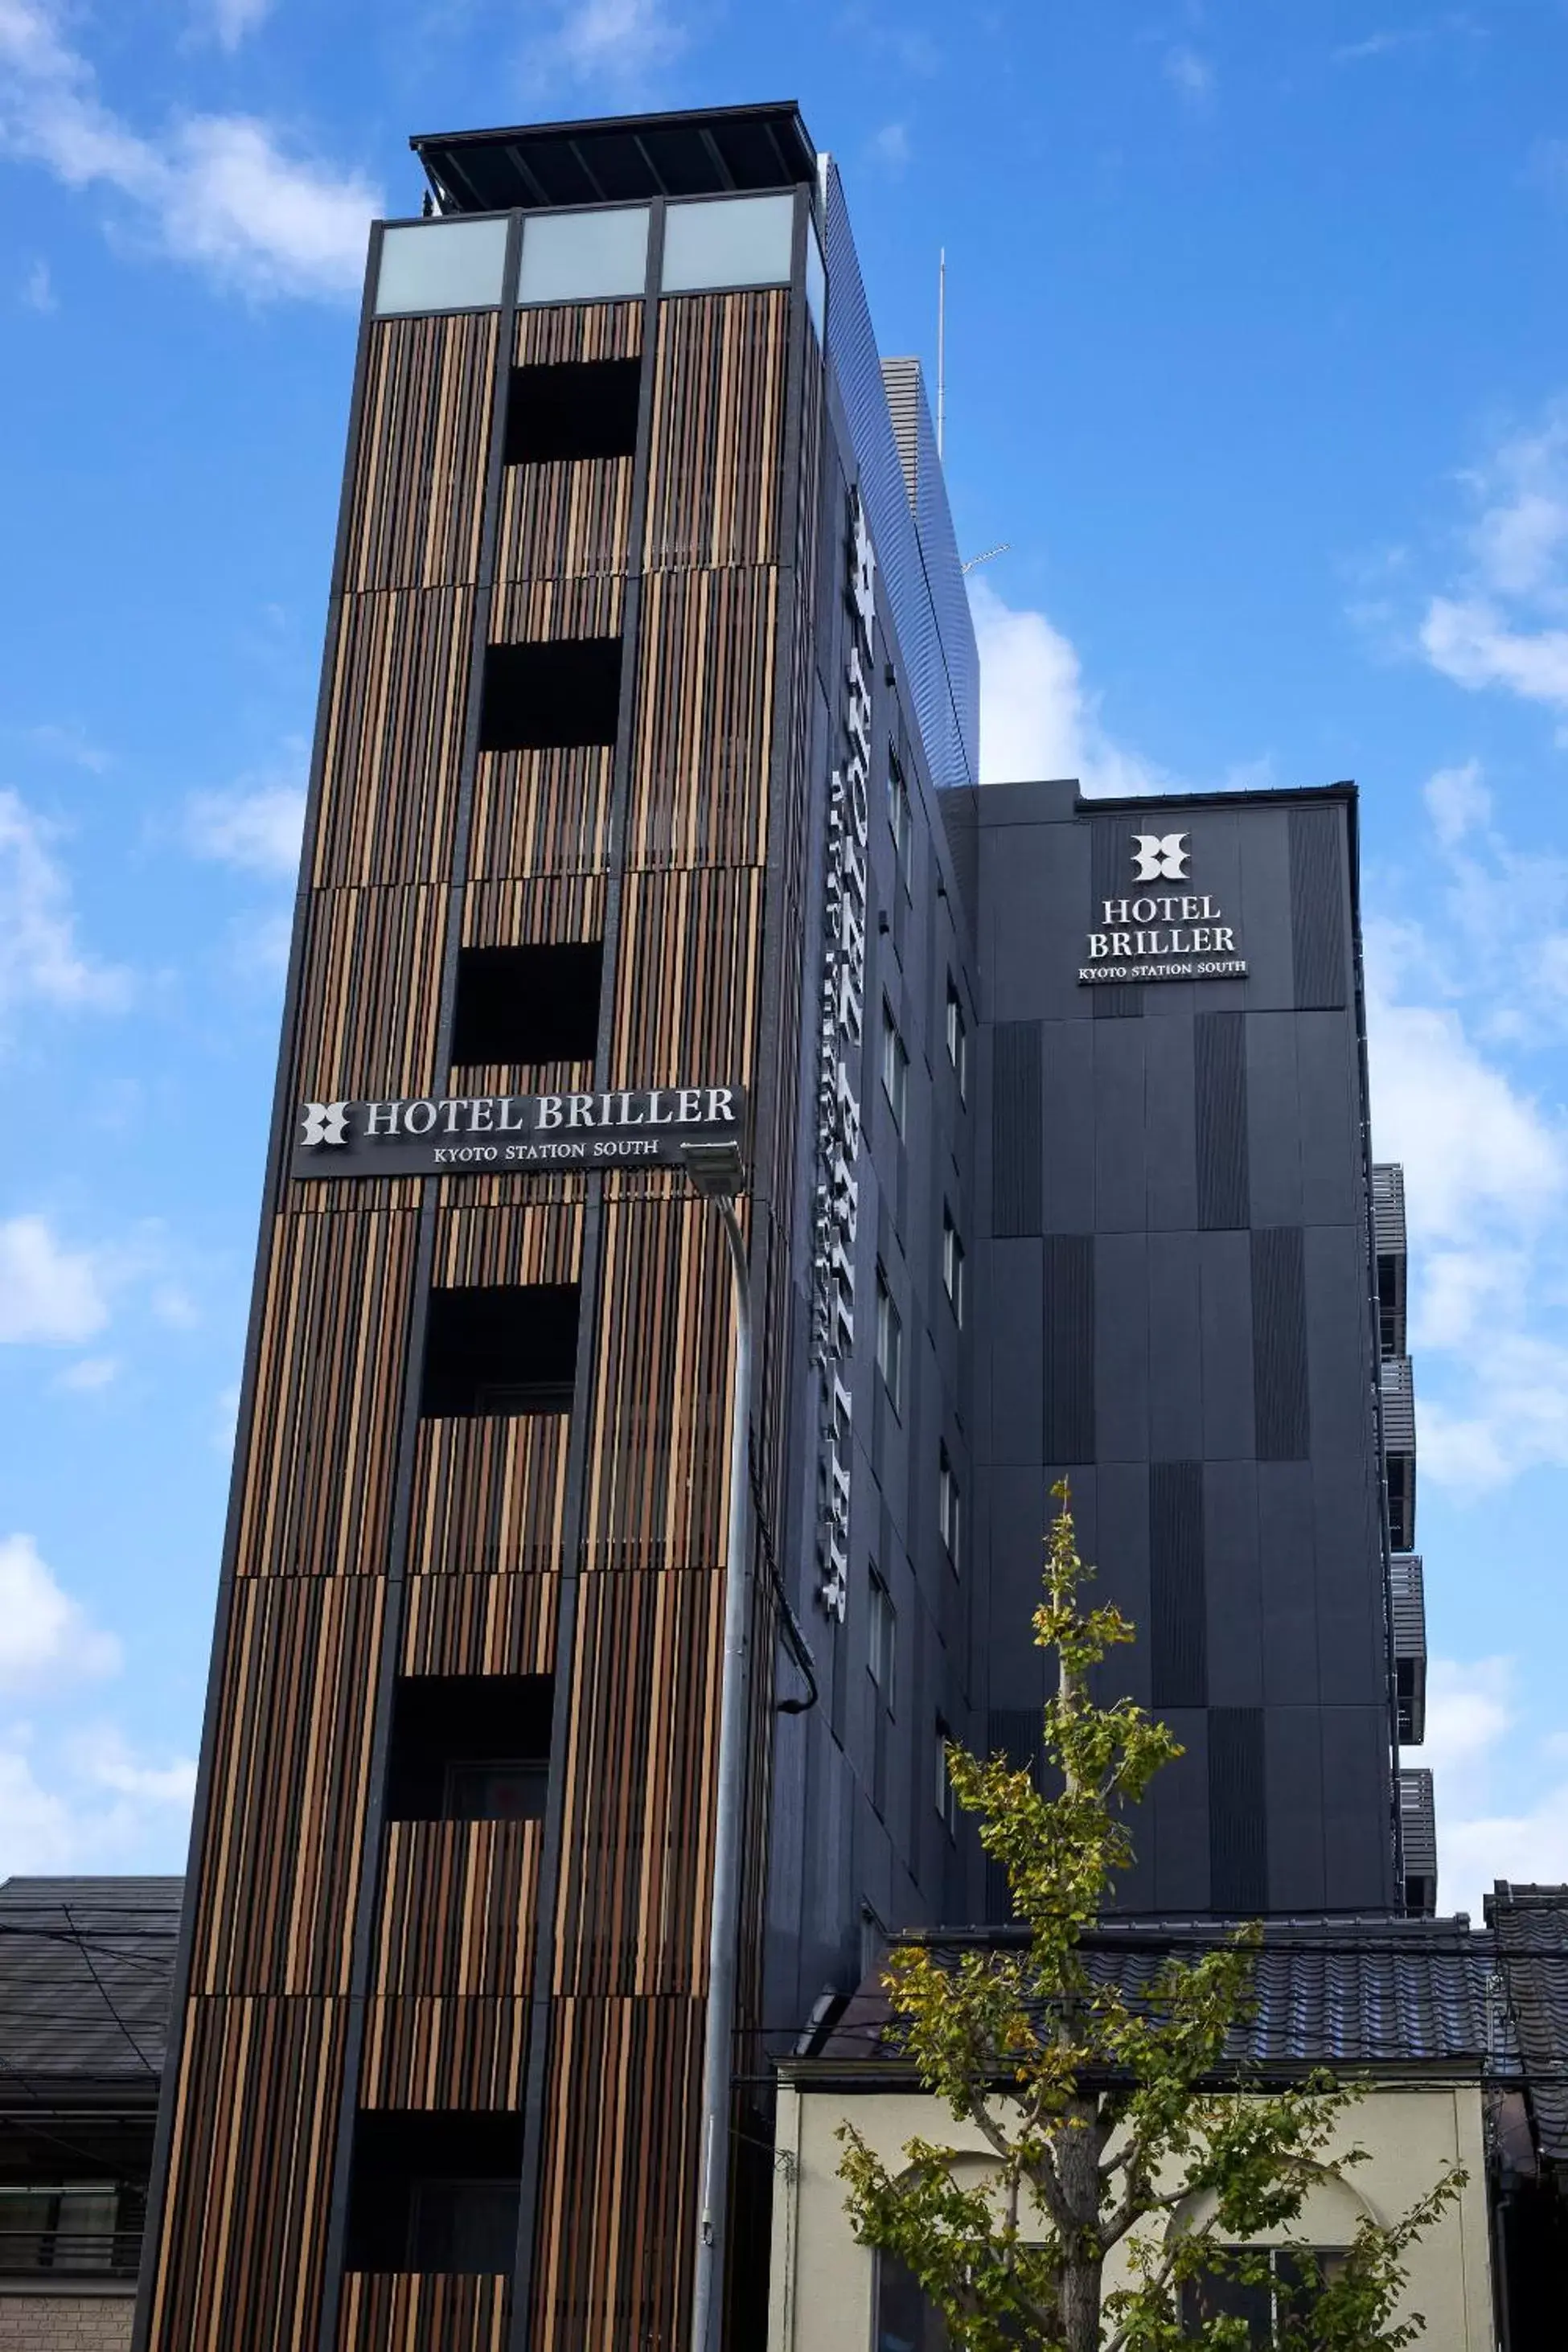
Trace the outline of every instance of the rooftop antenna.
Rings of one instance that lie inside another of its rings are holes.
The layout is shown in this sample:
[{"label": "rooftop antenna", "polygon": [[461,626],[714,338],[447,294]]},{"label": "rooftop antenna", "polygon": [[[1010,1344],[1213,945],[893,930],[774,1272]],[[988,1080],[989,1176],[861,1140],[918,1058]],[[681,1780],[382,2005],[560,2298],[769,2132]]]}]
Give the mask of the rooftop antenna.
[{"label": "rooftop antenna", "polygon": [[939,299],[938,311],[936,439],[939,460],[943,457],[945,416],[945,248],[939,248]]}]

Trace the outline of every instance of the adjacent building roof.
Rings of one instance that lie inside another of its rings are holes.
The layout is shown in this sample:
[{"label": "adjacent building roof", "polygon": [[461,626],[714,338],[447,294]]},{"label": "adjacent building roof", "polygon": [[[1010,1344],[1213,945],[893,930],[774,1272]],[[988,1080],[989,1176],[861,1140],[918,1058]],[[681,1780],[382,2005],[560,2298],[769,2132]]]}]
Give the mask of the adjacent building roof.
[{"label": "adjacent building roof", "polygon": [[816,179],[817,154],[794,100],[764,104],[440,134],[416,134],[411,138],[443,213],[470,213],[637,201],[656,195],[682,196],[783,189]]},{"label": "adjacent building roof", "polygon": [[1499,1881],[1484,1906],[1500,1960],[1511,2031],[1520,2051],[1539,2152],[1543,2163],[1568,2168],[1568,1885],[1517,1885]]},{"label": "adjacent building roof", "polygon": [[[1226,2058],[1234,2065],[1286,2068],[1318,2064],[1458,2069],[1516,2076],[1521,2052],[1496,1990],[1497,1958],[1490,1937],[1471,1932],[1468,1920],[1345,1916],[1269,1920],[1265,1928],[1255,1975],[1256,2013],[1233,2032]],[[1237,1923],[1144,1918],[1107,1925],[1084,1941],[1090,1972],[1135,1992],[1170,1955],[1212,1949]],[[868,1979],[819,2047],[822,2061],[897,2057],[887,2003],[875,1979]],[[940,1949],[1016,1948],[1022,1933],[1005,1930],[985,1935],[923,1937]],[[1558,2024],[1558,2051],[1568,2053],[1567,2008]]]},{"label": "adjacent building roof", "polygon": [[0,2107],[154,2099],[163,2061],[183,1886],[179,1877],[13,1877],[0,1884]]}]

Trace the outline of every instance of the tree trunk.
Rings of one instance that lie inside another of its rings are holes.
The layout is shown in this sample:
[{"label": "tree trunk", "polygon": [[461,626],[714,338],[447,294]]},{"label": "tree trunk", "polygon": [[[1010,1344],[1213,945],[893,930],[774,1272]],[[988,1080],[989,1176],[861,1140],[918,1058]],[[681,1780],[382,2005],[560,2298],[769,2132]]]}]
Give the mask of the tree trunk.
[{"label": "tree trunk", "polygon": [[1062,2234],[1061,2328],[1068,2352],[1099,2352],[1103,2252],[1100,2233],[1100,2163],[1105,2135],[1095,2099],[1084,2098],[1071,2101],[1064,2123],[1053,2136],[1058,2178],[1072,2220]]}]

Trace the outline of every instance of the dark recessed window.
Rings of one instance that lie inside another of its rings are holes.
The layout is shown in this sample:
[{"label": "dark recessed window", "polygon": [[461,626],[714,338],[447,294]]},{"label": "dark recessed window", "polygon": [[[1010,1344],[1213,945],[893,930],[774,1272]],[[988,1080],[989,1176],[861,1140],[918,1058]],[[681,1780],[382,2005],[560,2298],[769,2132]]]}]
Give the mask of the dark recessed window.
[{"label": "dark recessed window", "polygon": [[602,942],[463,949],[459,953],[452,1062],[464,1066],[594,1061],[596,1053],[603,955]]},{"label": "dark recessed window", "polygon": [[421,1408],[426,1418],[567,1412],[571,1409],[576,1366],[579,1297],[576,1285],[452,1286],[434,1289],[429,1296]]},{"label": "dark recessed window", "polygon": [[542,1818],[547,1783],[553,1691],[552,1676],[416,1676],[400,1677],[395,1690],[387,1783],[387,1815],[394,1820],[513,1820]]},{"label": "dark recessed window", "polygon": [[637,358],[588,362],[567,362],[515,367],[511,370],[505,441],[506,464],[625,457],[636,451],[642,362]]},{"label": "dark recessed window", "polygon": [[347,2266],[356,2271],[510,2274],[515,2263],[521,2165],[521,2116],[514,2112],[450,2111],[361,2111],[355,2121],[350,2190]]},{"label": "dark recessed window", "polygon": [[617,636],[490,646],[486,652],[480,726],[480,749],[488,751],[607,744],[615,741],[619,702],[622,641]]}]

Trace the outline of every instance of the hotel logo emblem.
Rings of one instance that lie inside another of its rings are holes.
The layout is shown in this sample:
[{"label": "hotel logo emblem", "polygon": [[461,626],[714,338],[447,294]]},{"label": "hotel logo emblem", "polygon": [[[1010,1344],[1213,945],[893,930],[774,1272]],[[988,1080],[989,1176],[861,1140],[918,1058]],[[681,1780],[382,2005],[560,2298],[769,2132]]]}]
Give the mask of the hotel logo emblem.
[{"label": "hotel logo emblem", "polygon": [[348,1142],[347,1119],[351,1105],[347,1100],[330,1104],[306,1103],[303,1107],[304,1128],[301,1141],[302,1147],[343,1146]]},{"label": "hotel logo emblem", "polygon": [[1142,834],[1133,834],[1135,877],[1139,882],[1148,883],[1162,879],[1181,880],[1185,878],[1188,852],[1184,845],[1188,837],[1185,833],[1174,833],[1165,836]]}]

